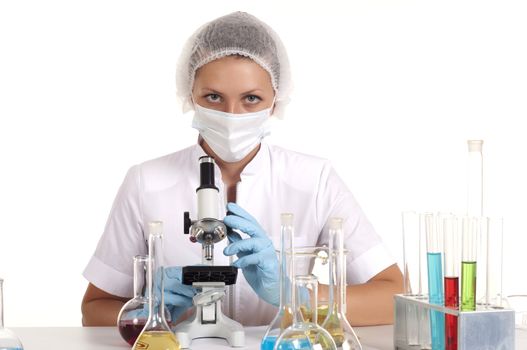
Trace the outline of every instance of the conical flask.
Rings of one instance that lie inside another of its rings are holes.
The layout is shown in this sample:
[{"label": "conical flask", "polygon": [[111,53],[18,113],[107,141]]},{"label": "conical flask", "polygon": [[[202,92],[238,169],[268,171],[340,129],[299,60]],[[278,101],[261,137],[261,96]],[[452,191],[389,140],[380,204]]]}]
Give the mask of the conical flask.
[{"label": "conical flask", "polygon": [[356,334],[346,318],[346,259],[341,218],[331,218],[329,229],[329,257],[330,261],[329,282],[329,302],[328,313],[322,325],[332,336],[338,349],[362,350],[362,346]]},{"label": "conical flask", "polygon": [[22,344],[18,337],[10,330],[3,327],[4,323],[3,314],[3,279],[0,279],[0,350],[23,350]]},{"label": "conical flask", "polygon": [[282,332],[276,341],[274,350],[306,350],[310,349],[325,350],[337,350],[336,345],[334,340],[329,332],[317,324],[317,318],[318,279],[314,274],[307,275],[295,275],[294,281],[292,285],[295,292],[292,296],[293,314],[293,324]]},{"label": "conical flask", "polygon": [[293,249],[294,237],[293,214],[287,213],[282,213],[281,218],[280,247],[280,255],[279,259],[280,265],[280,303],[277,314],[269,326],[261,342],[261,350],[271,350],[273,349],[277,339],[283,331],[292,324],[291,286],[291,277],[288,273],[286,251]]},{"label": "conical flask", "polygon": [[149,306],[149,315],[145,327],[137,339],[132,350],[150,349],[148,350],[180,350],[180,345],[176,337],[171,331],[164,314],[164,273],[163,250],[163,227],[162,222],[158,221],[148,223],[149,234],[148,284]]}]

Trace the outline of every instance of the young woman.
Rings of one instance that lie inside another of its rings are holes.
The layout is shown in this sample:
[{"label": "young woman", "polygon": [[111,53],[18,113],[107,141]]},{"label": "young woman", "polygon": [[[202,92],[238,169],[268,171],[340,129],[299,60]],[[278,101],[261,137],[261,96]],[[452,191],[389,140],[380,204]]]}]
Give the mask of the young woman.
[{"label": "young woman", "polygon": [[[233,265],[241,269],[235,291],[236,308],[225,313],[245,325],[267,325],[274,317],[279,300],[278,264],[275,249],[279,244],[280,212],[292,212],[295,216],[296,245],[309,246],[328,244],[328,218],[336,216],[344,218],[345,244],[349,252],[347,258],[348,304],[347,315],[354,326],[392,323],[393,294],[402,291],[402,277],[399,269],[348,189],[327,160],[287,150],[261,141],[269,133],[267,121],[272,116],[281,116],[288,101],[291,84],[287,54],[278,36],[264,23],[247,13],[236,12],[203,25],[189,40],[180,58],[177,75],[178,94],[183,104],[183,112],[194,109],[193,127],[200,133],[197,144],[169,155],[134,166],[128,172],[116,198],[105,229],[95,252],[84,272],[89,284],[82,303],[83,324],[92,326],[115,325],[117,315],[122,305],[132,294],[132,256],[147,253],[146,224],[152,220],[163,220],[165,229],[165,257],[170,267],[166,269],[165,300],[174,321],[192,306],[193,287],[181,285],[181,267],[201,262],[201,245],[192,243],[183,233],[183,211],[190,211],[195,218],[196,194],[199,178],[198,158],[203,155],[212,156],[216,162],[217,186],[230,214],[223,219],[227,226],[247,234],[244,240],[237,233],[216,245],[216,264],[228,265],[230,256],[238,256]],[[321,294],[327,293],[327,289],[321,288]]]}]

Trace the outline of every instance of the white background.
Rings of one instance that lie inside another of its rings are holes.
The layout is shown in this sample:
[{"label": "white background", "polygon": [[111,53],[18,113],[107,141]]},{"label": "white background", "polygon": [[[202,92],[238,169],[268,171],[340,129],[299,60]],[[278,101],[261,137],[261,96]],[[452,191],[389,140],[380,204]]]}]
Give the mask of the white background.
[{"label": "white background", "polygon": [[131,165],[175,151],[194,143],[198,133],[190,128],[191,114],[182,115],[175,99],[175,64],[185,39],[202,23],[235,10],[246,10],[267,22],[280,34],[290,54],[296,88],[285,120],[276,124],[269,141],[302,152],[330,158],[397,259],[402,260],[400,212],[404,210],[465,210],[466,139],[484,138],[487,213],[505,215],[505,294],[527,292],[527,280],[524,276],[526,244],[527,176],[524,120],[527,114],[527,6],[524,1],[317,1],[102,1],[4,1],[0,2],[0,276],[5,277],[6,325],[11,326],[81,325],[80,303],[87,283],[80,275],[96,246],[119,185]]}]

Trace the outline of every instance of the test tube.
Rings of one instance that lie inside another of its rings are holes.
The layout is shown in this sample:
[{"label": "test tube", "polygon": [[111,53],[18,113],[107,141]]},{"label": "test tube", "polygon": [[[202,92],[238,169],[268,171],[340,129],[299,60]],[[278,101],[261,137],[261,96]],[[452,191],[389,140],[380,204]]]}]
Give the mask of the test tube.
[{"label": "test tube", "polygon": [[[425,234],[421,235],[420,222],[420,215],[414,211],[404,211],[402,215],[403,251],[403,291],[404,295],[419,298],[426,298],[426,282],[423,284],[423,278],[426,274],[421,271],[422,266],[421,261],[426,252],[422,243]],[[406,339],[408,344],[414,346],[422,344],[419,337],[421,321],[419,315],[419,308],[415,305],[409,303],[406,307],[406,331],[407,329]]]},{"label": "test tube", "polygon": [[419,215],[413,211],[402,212],[403,247],[404,283],[404,294],[408,296],[422,296],[424,295],[421,277],[421,261],[420,238]]},{"label": "test tube", "polygon": [[[427,248],[428,285],[429,293],[429,304],[443,305],[443,284],[442,261],[443,244],[442,237],[442,232],[438,229],[440,226],[439,221],[440,215],[435,216],[430,214],[425,216],[425,220]],[[444,350],[445,333],[444,329],[445,325],[445,321],[444,314],[439,311],[430,311],[430,324],[431,330],[432,350]]]},{"label": "test tube", "polygon": [[[420,256],[419,273],[421,276],[420,280],[421,290],[424,299],[428,299],[428,283],[427,260],[427,231],[426,227],[427,217],[434,215],[431,213],[421,213],[419,216],[419,246]],[[430,312],[424,308],[418,308],[418,322],[419,324],[418,329],[419,345],[421,349],[426,350],[432,349],[430,321]]]},{"label": "test tube", "polygon": [[487,268],[485,300],[485,304],[490,308],[503,308],[502,283],[503,269],[503,218],[499,217],[499,218],[492,217],[488,218],[487,243]]},{"label": "test tube", "polygon": [[462,251],[461,286],[461,311],[475,311],[476,307],[476,284],[477,262],[477,249],[478,225],[478,219],[474,217],[464,217],[462,220]]},{"label": "test tube", "polygon": [[[459,272],[461,249],[461,234],[460,234],[458,218],[454,216],[443,217],[444,249],[444,280],[445,306],[452,308],[457,309],[459,305]],[[457,316],[445,314],[445,350],[457,350]]]}]

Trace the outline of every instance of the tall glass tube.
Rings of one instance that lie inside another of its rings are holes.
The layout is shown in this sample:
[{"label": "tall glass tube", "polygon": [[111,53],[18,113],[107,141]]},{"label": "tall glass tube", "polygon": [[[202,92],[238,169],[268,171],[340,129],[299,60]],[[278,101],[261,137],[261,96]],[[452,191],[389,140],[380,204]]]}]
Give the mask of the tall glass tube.
[{"label": "tall glass tube", "polygon": [[[455,309],[459,308],[459,267],[461,263],[461,233],[459,229],[459,222],[456,216],[452,216],[443,218],[444,248],[444,282],[445,306]],[[458,329],[457,325],[458,319],[456,315],[445,314],[445,350],[457,350],[457,333]]]},{"label": "tall glass tube", "polygon": [[133,350],[148,349],[180,350],[180,345],[176,337],[171,331],[164,314],[164,271],[163,248],[163,227],[162,222],[158,221],[148,223],[149,235],[149,253],[148,276],[149,315],[146,325],[133,346]]},{"label": "tall glass tube", "polygon": [[18,337],[11,330],[4,328],[3,297],[3,279],[0,278],[0,350],[23,350],[22,344]]},{"label": "tall glass tube", "polygon": [[462,257],[461,280],[461,311],[474,311],[476,308],[476,285],[477,263],[477,252],[478,224],[478,219],[474,217],[464,217],[462,223]]},{"label": "tall glass tube", "polygon": [[482,154],[483,140],[467,140],[468,148],[467,177],[467,216],[478,217],[483,216],[483,158]]},{"label": "tall glass tube", "polygon": [[[428,278],[429,300],[430,304],[443,305],[443,287],[442,258],[443,245],[442,238],[442,233],[438,228],[437,217],[433,215],[427,215],[425,218],[427,241],[427,256]],[[432,350],[443,350],[444,346],[445,334],[444,330],[445,322],[444,314],[438,311],[430,311],[430,319]]]},{"label": "tall glass tube", "polygon": [[[467,216],[472,217],[482,217],[484,214],[484,194],[483,155],[482,150],[483,144],[483,140],[467,140],[468,149],[467,170]],[[486,230],[479,230],[480,234],[477,241],[478,247],[478,264],[476,294],[476,303],[482,305],[489,306],[486,302],[487,298],[485,294],[487,290],[487,266],[488,268],[487,258],[488,244]]]},{"label": "tall glass tube", "polygon": [[293,324],[285,330],[278,338],[275,344],[274,350],[306,350],[310,349],[329,350],[336,350],[336,344],[329,332],[317,324],[318,314],[317,316],[318,281],[317,277],[313,275],[295,275],[293,286],[295,295],[292,299],[294,309],[293,314]]},{"label": "tall glass tube", "polygon": [[338,349],[354,350],[361,350],[362,346],[357,336],[348,321],[346,314],[347,307],[346,304],[346,256],[344,248],[343,219],[339,218],[331,218],[329,222],[329,257],[330,261],[329,272],[329,301],[328,314],[322,325],[332,336]]},{"label": "tall glass tube", "polygon": [[[277,314],[269,326],[261,342],[261,350],[271,350],[273,349],[277,339],[284,329],[288,328],[292,323],[292,309],[290,287],[290,278],[288,275],[287,263],[288,261],[286,251],[291,251],[294,243],[294,237],[293,214],[287,213],[282,213],[281,218],[280,247],[280,288],[280,303]],[[291,263],[295,264],[292,260]]]}]

